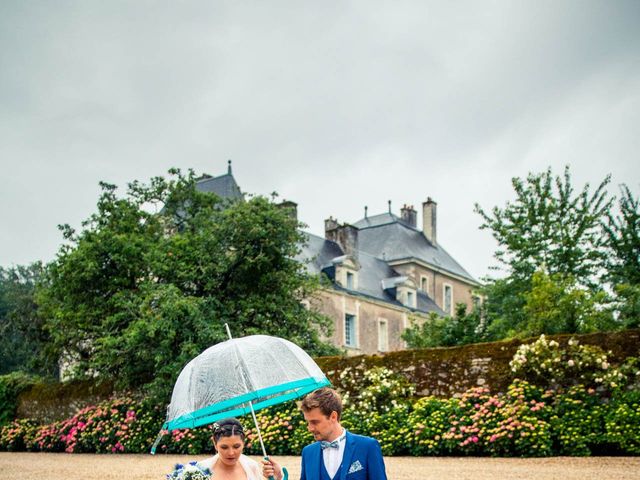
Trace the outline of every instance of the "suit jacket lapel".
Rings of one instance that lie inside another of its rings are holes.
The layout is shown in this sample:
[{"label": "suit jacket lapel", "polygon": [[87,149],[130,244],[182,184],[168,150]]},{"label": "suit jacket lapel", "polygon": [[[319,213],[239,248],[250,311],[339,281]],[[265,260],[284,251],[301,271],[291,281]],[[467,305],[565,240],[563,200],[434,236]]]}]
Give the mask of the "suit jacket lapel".
[{"label": "suit jacket lapel", "polygon": [[313,456],[313,457],[317,463],[316,462],[316,467],[315,469],[317,476],[318,479],[322,477],[322,473],[323,463],[324,462],[323,457],[322,449],[320,447],[320,442],[316,442],[316,452]]},{"label": "suit jacket lapel", "polygon": [[350,466],[351,464],[355,449],[355,440],[348,430],[346,432],[345,447],[340,473],[340,480],[345,480]]}]

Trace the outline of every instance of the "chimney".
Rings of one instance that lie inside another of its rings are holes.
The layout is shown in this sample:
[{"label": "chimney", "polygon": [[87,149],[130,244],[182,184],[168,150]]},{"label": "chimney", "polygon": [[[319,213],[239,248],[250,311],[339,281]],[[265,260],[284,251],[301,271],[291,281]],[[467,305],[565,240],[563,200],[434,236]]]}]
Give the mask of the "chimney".
[{"label": "chimney", "polygon": [[417,213],[413,206],[408,206],[405,204],[401,210],[401,219],[407,224],[415,228],[417,224]]},{"label": "chimney", "polygon": [[333,240],[334,233],[333,233],[336,228],[337,230],[338,225],[337,220],[330,216],[328,219],[325,219],[325,238],[328,240]]},{"label": "chimney", "polygon": [[433,246],[437,246],[437,203],[428,197],[426,202],[423,203],[423,233],[427,239]]},{"label": "chimney", "polygon": [[297,213],[297,203],[287,200],[285,200],[278,204],[278,208],[279,207],[287,211],[292,219],[296,221],[298,220]]},{"label": "chimney", "polygon": [[331,217],[325,220],[325,238],[338,244],[346,255],[350,255],[357,256],[358,244],[358,228],[348,224],[339,225],[337,221]]}]

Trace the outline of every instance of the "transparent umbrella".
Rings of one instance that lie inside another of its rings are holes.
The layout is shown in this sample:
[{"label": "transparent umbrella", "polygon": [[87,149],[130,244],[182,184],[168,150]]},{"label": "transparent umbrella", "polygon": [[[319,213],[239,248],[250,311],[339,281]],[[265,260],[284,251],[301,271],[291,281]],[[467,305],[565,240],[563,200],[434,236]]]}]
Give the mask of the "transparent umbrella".
[{"label": "transparent umbrella", "polygon": [[331,384],[321,370],[306,352],[292,342],[276,337],[261,335],[255,335],[228,340],[212,346],[188,363],[181,372],[175,384],[165,423],[150,452],[154,453],[164,431],[204,426],[222,418],[240,416],[248,413],[252,414],[264,456],[267,455],[255,415],[255,411],[300,397],[314,390]]}]

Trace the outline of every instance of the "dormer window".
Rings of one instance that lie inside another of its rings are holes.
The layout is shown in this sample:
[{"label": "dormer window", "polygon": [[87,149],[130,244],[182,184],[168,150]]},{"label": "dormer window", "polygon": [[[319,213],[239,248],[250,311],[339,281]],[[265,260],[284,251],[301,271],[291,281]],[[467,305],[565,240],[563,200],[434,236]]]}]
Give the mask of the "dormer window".
[{"label": "dormer window", "polygon": [[407,291],[407,306],[414,308],[415,308],[415,294],[411,291]]},{"label": "dormer window", "polygon": [[335,269],[335,279],[336,283],[346,289],[356,291],[358,290],[358,270],[360,269],[360,265],[355,257],[344,255],[346,256],[337,257],[331,260],[331,262]]},{"label": "dormer window", "polygon": [[417,287],[415,281],[406,276],[399,276],[385,279],[382,282],[382,287],[390,293],[395,295],[396,301],[409,308],[417,308]]}]

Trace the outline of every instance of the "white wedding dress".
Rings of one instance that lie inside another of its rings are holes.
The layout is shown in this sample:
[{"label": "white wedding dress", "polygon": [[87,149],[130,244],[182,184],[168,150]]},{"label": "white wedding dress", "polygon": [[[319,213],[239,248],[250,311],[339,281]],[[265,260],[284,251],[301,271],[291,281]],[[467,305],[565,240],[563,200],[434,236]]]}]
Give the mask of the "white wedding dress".
[{"label": "white wedding dress", "polygon": [[[262,470],[259,464],[255,461],[242,454],[239,459],[239,462],[244,470],[247,476],[247,480],[263,480],[262,474]],[[213,467],[218,460],[219,456],[218,454],[214,455],[214,456],[198,462],[202,467],[209,468],[209,470],[213,472]]]}]

